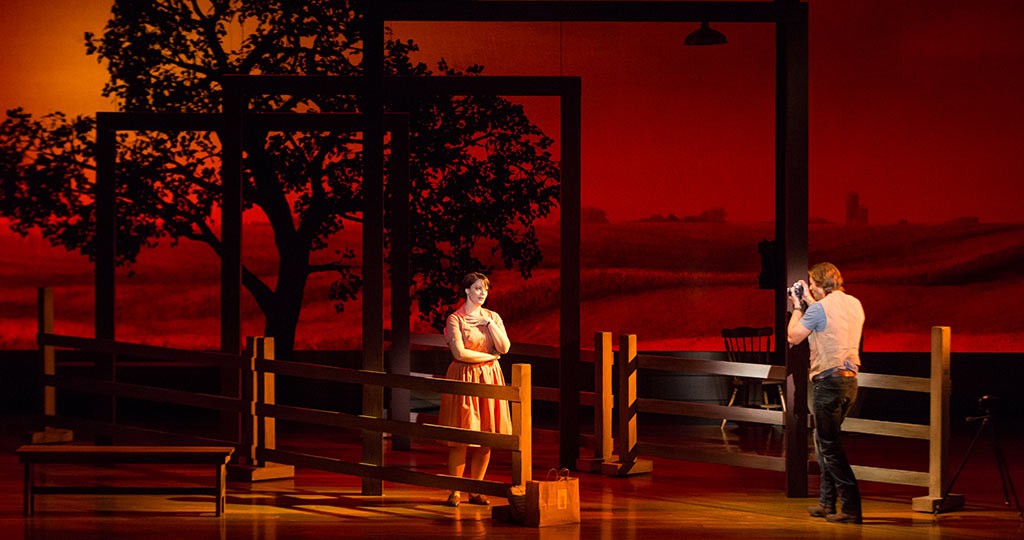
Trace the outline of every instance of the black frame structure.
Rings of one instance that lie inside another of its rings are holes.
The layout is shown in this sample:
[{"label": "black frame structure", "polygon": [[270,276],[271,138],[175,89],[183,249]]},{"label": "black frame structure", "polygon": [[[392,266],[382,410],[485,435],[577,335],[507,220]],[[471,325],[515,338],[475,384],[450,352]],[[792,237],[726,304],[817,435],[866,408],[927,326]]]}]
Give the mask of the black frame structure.
[{"label": "black frame structure", "polygon": [[[382,141],[383,90],[386,86],[383,70],[384,25],[386,21],[548,22],[731,22],[775,24],[776,30],[776,219],[776,254],[774,268],[776,353],[785,360],[787,375],[787,401],[796,404],[806,402],[808,369],[806,347],[786,348],[786,284],[805,277],[807,269],[808,215],[808,4],[795,0],[738,2],[722,1],[576,1],[456,0],[429,2],[410,0],[378,0],[368,3],[364,50],[364,89],[365,133],[368,140]],[[568,208],[562,207],[562,242],[576,244],[576,252],[563,251],[561,274],[560,356],[559,465],[572,468],[577,455],[579,393],[575,376],[579,362],[580,328],[579,224],[578,215],[566,216]],[[785,415],[786,491],[789,497],[807,496],[807,408],[792,406]],[[579,200],[578,170],[563,169],[563,198],[563,203]],[[379,159],[366,160],[366,180],[382,177],[382,150]],[[578,156],[579,147],[562,151],[565,163]]]},{"label": "black frame structure", "polygon": [[[116,335],[115,312],[116,285],[115,281],[117,224],[115,165],[116,157],[116,133],[120,131],[161,131],[166,132],[199,131],[218,132],[222,142],[222,189],[221,193],[222,245],[220,292],[220,351],[230,354],[240,354],[242,345],[241,314],[242,267],[241,254],[243,201],[242,192],[242,154],[245,134],[255,131],[357,131],[362,127],[359,114],[347,113],[307,114],[279,113],[248,113],[244,97],[254,92],[281,91],[308,92],[308,78],[225,76],[225,105],[223,113],[97,113],[96,231],[95,306],[94,333],[96,338],[114,341]],[[394,241],[400,245],[409,245],[408,168],[395,166],[409,161],[409,129],[407,115],[389,113],[385,118],[385,130],[392,132],[392,151],[395,158],[391,177],[395,203],[391,211],[400,225],[393,230]],[[393,278],[395,293],[391,303],[404,305],[408,314],[409,295],[408,250],[394,250],[392,264],[396,268]],[[241,390],[237,370],[226,369],[221,372],[221,391],[234,393]],[[115,359],[97,360],[97,376],[113,380],[115,376]],[[229,436],[237,435],[239,428],[235,415],[223,415],[222,430]],[[392,365],[396,372],[409,374],[407,342],[404,351]],[[392,394],[393,405],[404,402],[407,417],[409,396],[407,391],[395,390]],[[114,419],[116,408],[112,403],[104,414]],[[407,315],[404,320],[407,329],[409,325]]]},{"label": "black frame structure", "polygon": [[[786,342],[786,284],[805,276],[807,265],[808,142],[807,5],[796,0],[739,2],[619,1],[448,1],[376,0],[367,4],[362,78],[233,76],[224,78],[225,100],[222,114],[99,113],[97,119],[96,338],[114,339],[114,274],[116,251],[116,220],[114,176],[116,131],[218,131],[222,140],[222,192],[221,351],[239,354],[241,347],[242,152],[248,123],[261,124],[270,129],[339,129],[338,115],[268,115],[266,124],[247,109],[246,96],[254,92],[303,94],[326,91],[359,95],[362,113],[355,127],[344,120],[344,130],[361,129],[364,135],[363,322],[363,369],[385,372],[383,316],[384,136],[388,128],[383,104],[390,97],[403,96],[485,94],[560,97],[562,139],[560,313],[559,395],[560,465],[573,468],[578,454],[580,333],[580,79],[572,77],[429,77],[402,79],[384,77],[384,25],[386,21],[715,22],[767,23],[776,25],[776,256],[774,266],[776,348],[787,365],[787,400],[793,404],[806,402],[808,368],[805,349],[780,346]],[[408,252],[408,204],[395,204],[396,235],[393,239],[392,373],[408,372],[409,331]],[[785,415],[787,496],[804,497],[807,493],[807,408],[793,406]],[[383,416],[383,389],[370,387],[363,391],[363,414]],[[383,447],[380,434],[364,434],[364,462],[381,464]],[[363,479],[364,494],[380,494],[380,480]],[[221,384],[238,384],[225,374]]]},{"label": "black frame structure", "polygon": [[[386,369],[384,359],[384,267],[383,262],[384,228],[383,135],[392,131],[393,168],[408,161],[408,122],[404,114],[381,114],[382,122],[374,125],[381,141],[373,155],[370,142],[377,139],[365,125],[365,114],[337,114],[249,113],[248,96],[263,94],[305,95],[323,93],[368,95],[359,78],[320,76],[235,76],[224,77],[224,108],[222,114],[99,113],[97,121],[97,194],[96,338],[114,339],[114,273],[116,250],[116,219],[114,174],[116,131],[218,131],[222,142],[222,233],[220,347],[223,352],[239,354],[242,341],[241,326],[242,155],[247,134],[255,130],[364,131],[364,159],[366,168],[377,176],[365,176],[363,243],[363,370],[408,374],[410,369],[410,289],[412,270],[410,266],[410,216],[407,166],[392,170],[391,328],[390,366]],[[402,100],[427,95],[506,95],[559,97],[561,106],[563,135],[561,207],[563,220],[574,233],[562,238],[562,258],[576,262],[575,297],[578,306],[579,217],[581,90],[579,77],[396,77],[387,79],[386,87],[373,98]],[[362,414],[382,418],[385,410],[383,388],[364,387]],[[380,433],[365,432],[362,461],[379,465],[383,463],[383,439]],[[409,415],[408,391],[392,391],[389,410],[393,419],[407,420]],[[381,480],[363,478],[363,494],[381,494]],[[237,375],[225,371],[220,378],[225,392],[237,388]],[[396,447],[409,444],[405,441],[395,440]]]}]

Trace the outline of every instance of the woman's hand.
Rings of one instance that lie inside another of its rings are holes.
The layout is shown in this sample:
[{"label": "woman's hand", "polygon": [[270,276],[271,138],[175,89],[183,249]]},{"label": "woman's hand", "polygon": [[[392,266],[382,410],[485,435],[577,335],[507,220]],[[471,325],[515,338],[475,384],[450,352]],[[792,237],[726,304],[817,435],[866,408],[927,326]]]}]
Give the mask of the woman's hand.
[{"label": "woman's hand", "polygon": [[484,327],[491,325],[493,323],[492,319],[486,317],[481,315],[466,315],[464,318],[465,322],[471,326]]}]

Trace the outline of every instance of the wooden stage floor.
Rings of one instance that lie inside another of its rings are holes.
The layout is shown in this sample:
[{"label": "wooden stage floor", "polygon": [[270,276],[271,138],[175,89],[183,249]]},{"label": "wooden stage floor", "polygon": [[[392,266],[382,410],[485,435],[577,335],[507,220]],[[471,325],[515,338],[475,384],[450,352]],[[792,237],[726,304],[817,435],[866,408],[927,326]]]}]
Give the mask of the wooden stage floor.
[{"label": "wooden stage floor", "polygon": [[[229,482],[226,515],[214,518],[212,497],[144,495],[39,495],[35,517],[22,517],[22,470],[13,452],[27,428],[19,419],[0,418],[5,423],[0,456],[0,538],[89,540],[151,538],[225,539],[428,538],[470,537],[566,540],[584,539],[663,540],[670,538],[781,538],[785,539],[908,538],[963,539],[1024,538],[1024,521],[1005,506],[989,436],[979,442],[954,491],[964,494],[968,503],[963,510],[937,515],[911,512],[911,498],[926,494],[926,489],[862,482],[865,520],[864,525],[832,524],[808,516],[804,508],[817,502],[815,498],[788,499],[784,495],[784,476],[778,473],[655,458],[653,473],[629,478],[612,478],[580,473],[582,524],[534,529],[492,522],[489,508],[467,505],[454,509],[440,505],[446,492],[386,483],[384,497],[361,497],[357,478],[304,469],[297,470],[295,479],[248,484]],[[52,466],[43,470],[46,482],[108,482],[171,485],[185,481],[210,482],[209,471],[185,468]],[[692,443],[744,451],[774,452],[778,441],[768,440],[764,432],[730,429],[724,442],[717,427],[683,428]],[[908,453],[917,453],[927,447],[887,446],[862,435],[849,438],[851,451],[879,463],[892,462],[902,467]],[[424,443],[397,457],[428,471],[444,472],[445,451],[440,446]],[[283,433],[293,447],[324,455],[341,450],[319,434]],[[535,475],[542,475],[558,454],[551,435],[538,434],[535,446]],[[1011,475],[1021,489],[1023,439],[1018,430],[1001,444],[1011,462]],[[954,434],[952,449],[954,467],[962,459],[973,432]],[[489,478],[509,478],[508,455],[496,454]],[[811,480],[812,496],[816,491],[816,479]]]}]

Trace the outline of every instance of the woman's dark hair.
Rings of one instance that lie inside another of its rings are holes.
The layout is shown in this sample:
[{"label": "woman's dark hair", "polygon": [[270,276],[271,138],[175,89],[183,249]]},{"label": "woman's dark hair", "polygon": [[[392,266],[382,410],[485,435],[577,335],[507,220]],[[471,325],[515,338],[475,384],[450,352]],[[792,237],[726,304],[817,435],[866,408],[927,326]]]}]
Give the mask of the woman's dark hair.
[{"label": "woman's dark hair", "polygon": [[484,274],[477,272],[473,272],[466,275],[462,280],[462,284],[461,291],[471,288],[476,281],[482,281],[486,289],[490,289],[490,283],[488,277]]}]

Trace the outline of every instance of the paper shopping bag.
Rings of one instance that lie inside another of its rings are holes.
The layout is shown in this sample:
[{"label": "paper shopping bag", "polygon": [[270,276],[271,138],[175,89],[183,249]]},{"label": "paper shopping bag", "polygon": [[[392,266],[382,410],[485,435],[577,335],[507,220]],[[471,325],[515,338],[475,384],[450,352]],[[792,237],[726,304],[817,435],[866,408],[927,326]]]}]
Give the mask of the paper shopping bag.
[{"label": "paper shopping bag", "polygon": [[525,525],[537,527],[580,522],[579,491],[579,479],[569,477],[567,468],[556,472],[553,480],[550,472],[547,480],[541,481],[531,481],[526,484]]}]

